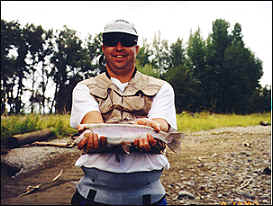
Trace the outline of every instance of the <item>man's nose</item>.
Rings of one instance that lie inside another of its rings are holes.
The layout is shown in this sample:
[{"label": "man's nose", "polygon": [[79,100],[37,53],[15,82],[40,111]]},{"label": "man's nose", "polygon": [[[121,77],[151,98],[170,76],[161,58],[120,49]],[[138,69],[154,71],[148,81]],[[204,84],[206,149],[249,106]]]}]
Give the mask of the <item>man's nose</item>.
[{"label": "man's nose", "polygon": [[118,50],[122,50],[123,47],[120,41],[119,41],[116,46],[117,51]]}]

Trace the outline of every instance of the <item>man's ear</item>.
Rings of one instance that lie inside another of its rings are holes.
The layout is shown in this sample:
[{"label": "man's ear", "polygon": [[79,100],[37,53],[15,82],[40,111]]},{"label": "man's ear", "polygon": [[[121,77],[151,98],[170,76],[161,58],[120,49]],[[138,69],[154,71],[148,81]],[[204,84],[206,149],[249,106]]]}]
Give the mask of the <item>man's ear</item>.
[{"label": "man's ear", "polygon": [[136,54],[138,54],[139,50],[139,45],[136,45]]}]

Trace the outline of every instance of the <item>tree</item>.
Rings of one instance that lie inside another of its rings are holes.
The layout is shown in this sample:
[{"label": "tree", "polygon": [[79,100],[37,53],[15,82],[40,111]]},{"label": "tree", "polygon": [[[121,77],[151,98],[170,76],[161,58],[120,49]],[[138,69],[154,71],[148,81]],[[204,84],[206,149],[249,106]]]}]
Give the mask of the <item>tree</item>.
[{"label": "tree", "polygon": [[207,100],[208,100],[207,84],[209,84],[205,81],[207,81],[209,76],[209,72],[207,64],[207,53],[206,43],[202,38],[200,32],[200,28],[198,28],[196,32],[193,33],[191,32],[188,42],[188,46],[186,50],[187,58],[187,67],[189,67],[192,71],[194,78],[199,82],[198,86],[200,87],[196,88],[199,93],[198,97],[200,97],[201,98],[195,100],[199,102],[200,108],[196,108],[199,110],[204,109],[208,110],[210,107]]},{"label": "tree", "polygon": [[241,25],[238,23],[237,22],[234,26],[234,29],[232,31],[232,37],[231,35],[233,45],[236,44],[236,45],[240,45],[242,47],[246,46],[244,45],[242,32]]},{"label": "tree", "polygon": [[186,68],[182,65],[178,66],[169,70],[163,75],[163,79],[167,81],[173,86],[175,94],[175,101],[176,111],[180,114],[183,110],[197,112],[200,107],[200,106],[197,100],[199,99],[199,95],[200,95],[198,91],[199,85],[199,81],[193,77],[193,74],[191,70]]},{"label": "tree", "polygon": [[[21,28],[21,25],[17,22],[12,21],[8,22],[1,20],[1,83],[2,91],[6,92],[3,95],[1,91],[1,101],[8,104],[10,108],[9,113],[17,114],[21,112],[24,105],[22,101],[22,95],[25,88],[23,81],[25,78],[27,73],[29,73],[29,69],[27,64],[25,61],[28,53],[29,45],[26,39],[26,30]],[[4,106],[1,106],[1,112],[5,111],[4,110]]]},{"label": "tree", "polygon": [[101,66],[99,62],[99,57],[103,57],[102,46],[102,33],[96,34],[93,40],[91,35],[89,35],[87,40],[86,41],[86,48],[88,52],[88,54],[84,60],[83,65],[82,71],[84,72],[84,77],[86,78],[88,77],[97,75],[99,73],[104,71],[104,67]]},{"label": "tree", "polygon": [[142,67],[143,67],[147,64],[150,64],[151,63],[149,59],[150,58],[152,54],[151,55],[151,50],[149,49],[150,45],[148,44],[146,39],[144,39],[143,42],[143,46],[141,47],[140,48],[136,58],[137,60],[137,64]]},{"label": "tree", "polygon": [[153,67],[159,70],[160,74],[163,74],[169,67],[170,69],[170,54],[167,40],[161,40],[161,34],[159,31],[157,36],[156,34],[155,34],[151,48],[151,57],[150,55],[151,60],[150,61]]},{"label": "tree", "polygon": [[136,65],[137,68],[139,72],[143,73],[144,74],[158,78],[160,78],[160,74],[158,70],[154,68],[153,67],[151,64],[145,64],[145,66],[143,67]]},{"label": "tree", "polygon": [[232,36],[231,37],[232,41],[231,45],[226,48],[224,56],[223,64],[223,68],[225,79],[226,84],[222,84],[223,86],[224,93],[222,96],[222,111],[228,113],[232,112],[241,113],[248,113],[249,109],[249,100],[259,87],[259,80],[262,75],[262,62],[257,58],[254,55],[249,49],[244,47],[244,43],[242,39],[241,28],[240,24],[236,23],[232,32]]},{"label": "tree", "polygon": [[[261,87],[259,81],[263,73],[262,61],[244,44],[241,25],[237,22],[229,33],[229,23],[222,19],[216,19],[212,26],[212,32],[205,41],[201,37],[199,27],[195,33],[191,32],[187,47],[183,48],[183,41],[179,38],[169,48],[168,41],[160,39],[160,31],[154,38],[152,44],[148,44],[146,39],[137,56],[136,66],[140,72],[156,77],[165,79],[173,85],[175,90],[177,111],[187,110],[192,112],[204,110],[227,113],[245,113],[261,111],[270,111],[271,107],[269,106],[271,89]],[[53,113],[54,107],[56,113],[70,112],[71,106],[71,97],[73,88],[79,81],[104,71],[105,67],[99,63],[105,64],[101,48],[102,42],[102,34],[95,35],[93,39],[91,35],[83,41],[76,35],[76,31],[70,29],[65,26],[62,31],[45,30],[40,26],[29,24],[23,27],[17,22],[7,22],[1,19],[1,115],[5,112],[16,114],[24,112],[27,108],[25,95],[30,92],[29,100],[31,112],[35,112],[35,107],[39,107],[39,112],[44,114],[46,105],[50,103],[50,112]],[[55,89],[53,96],[47,96],[50,86]]]},{"label": "tree", "polygon": [[[55,113],[63,113],[71,110],[71,103],[72,102],[71,98],[73,86],[78,82],[81,77],[80,73],[83,66],[83,58],[85,61],[88,51],[82,48],[82,42],[76,34],[76,31],[70,29],[66,26],[64,26],[63,30],[58,32],[55,37],[56,39],[56,49],[53,54],[50,60],[54,66],[50,74],[53,78],[55,85],[54,100],[53,105],[55,102]],[[52,111],[53,104],[51,107]]]},{"label": "tree", "polygon": [[261,87],[255,91],[252,95],[249,100],[249,113],[266,112],[270,112],[272,109],[271,89],[271,86],[269,85],[265,85],[265,87]]},{"label": "tree", "polygon": [[[49,82],[49,69],[50,71],[49,65],[48,56],[53,53],[53,48],[52,39],[53,35],[52,30],[46,31],[40,26],[36,26],[32,24],[27,24],[24,28],[26,41],[29,46],[28,49],[28,56],[27,60],[29,69],[29,74],[25,77],[32,80],[32,86],[27,90],[31,92],[31,96],[29,100],[31,104],[31,113],[33,113],[35,104],[34,103],[38,104],[39,112],[42,113],[42,108],[45,113],[45,106],[46,100],[49,100],[49,97],[46,97],[46,89]],[[38,79],[42,79],[38,81]]]},{"label": "tree", "polygon": [[186,65],[185,49],[183,47],[183,40],[179,38],[178,37],[177,41],[172,44],[171,43],[170,50],[170,60],[169,67],[172,68],[177,67],[181,65]]},{"label": "tree", "polygon": [[202,85],[207,91],[206,97],[207,95],[208,103],[213,111],[217,112],[221,112],[223,108],[225,88],[227,87],[228,83],[226,76],[226,72],[223,66],[225,51],[227,47],[231,45],[231,38],[228,33],[229,23],[222,19],[218,19],[213,22],[213,26],[212,28],[213,32],[209,35],[207,43],[207,76]]}]

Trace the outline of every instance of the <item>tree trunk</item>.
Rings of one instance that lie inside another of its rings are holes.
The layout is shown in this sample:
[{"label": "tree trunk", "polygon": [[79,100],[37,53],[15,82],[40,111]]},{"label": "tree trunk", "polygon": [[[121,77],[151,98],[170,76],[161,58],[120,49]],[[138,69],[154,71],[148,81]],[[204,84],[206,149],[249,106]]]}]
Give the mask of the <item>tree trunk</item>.
[{"label": "tree trunk", "polygon": [[55,138],[56,136],[54,135],[53,128],[47,128],[38,131],[30,132],[22,134],[18,134],[11,137],[7,138],[6,146],[9,148],[13,148],[18,147],[23,145],[32,143],[36,141],[43,140],[51,138]]}]

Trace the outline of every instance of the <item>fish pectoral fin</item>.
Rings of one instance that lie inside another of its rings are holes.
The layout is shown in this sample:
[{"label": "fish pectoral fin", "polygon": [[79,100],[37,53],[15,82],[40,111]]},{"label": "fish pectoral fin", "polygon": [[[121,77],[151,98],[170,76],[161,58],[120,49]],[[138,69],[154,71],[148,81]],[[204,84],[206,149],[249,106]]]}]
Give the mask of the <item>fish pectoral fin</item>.
[{"label": "fish pectoral fin", "polygon": [[121,145],[122,149],[126,154],[130,154],[130,150],[131,144],[127,142],[122,142]]}]

